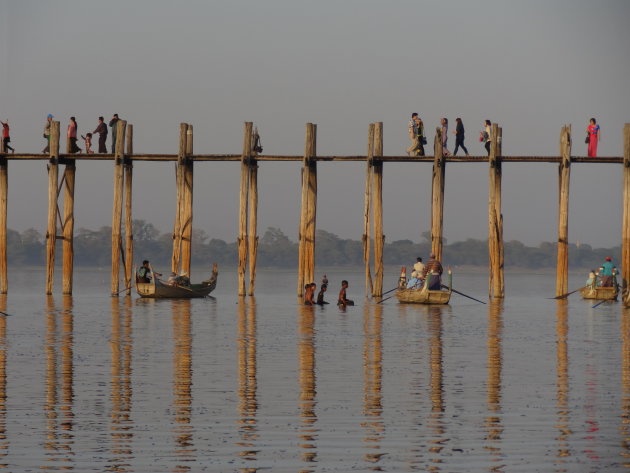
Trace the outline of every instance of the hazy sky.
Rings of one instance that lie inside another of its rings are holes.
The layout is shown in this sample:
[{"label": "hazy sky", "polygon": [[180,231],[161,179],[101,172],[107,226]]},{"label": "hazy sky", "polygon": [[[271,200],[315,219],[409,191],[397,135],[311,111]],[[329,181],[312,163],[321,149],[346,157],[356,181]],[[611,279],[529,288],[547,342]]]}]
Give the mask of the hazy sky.
[{"label": "hazy sky", "polygon": [[[69,116],[76,115],[81,134],[94,129],[99,115],[117,114],[134,124],[135,152],[176,153],[180,121],[194,124],[196,153],[240,153],[243,121],[252,121],[260,128],[265,154],[302,154],[305,122],[318,123],[318,154],[365,154],[369,122],[384,121],[384,154],[402,155],[408,145],[406,125],[411,111],[419,112],[432,136],[441,116],[463,119],[471,155],[485,152],[476,137],[486,117],[502,125],[505,155],[558,155],[560,126],[573,124],[573,155],[585,155],[584,129],[593,115],[603,127],[600,155],[622,155],[622,125],[630,120],[629,1],[402,1],[340,0],[200,1],[0,1],[0,119],[10,119],[13,145],[18,151],[40,152],[45,143],[41,136],[46,114],[53,113],[65,132]],[[530,244],[557,240],[557,164],[504,164],[503,204],[505,240],[518,239]],[[569,239],[606,247],[620,244],[622,184],[621,165],[574,165],[572,169]],[[387,164],[384,171],[384,215],[386,240],[411,239],[418,242],[421,233],[430,229],[431,164]],[[361,237],[365,166],[359,163],[319,163],[318,227],[348,239]],[[233,241],[238,231],[239,163],[199,163],[195,168],[194,225],[215,237]],[[487,237],[488,164],[453,164],[446,166],[445,236],[451,241]],[[275,225],[294,238],[299,222],[300,163],[261,163],[259,174],[259,230]],[[47,205],[46,162],[9,164],[9,227],[20,230],[33,226],[45,234]],[[151,221],[162,231],[171,231],[175,206],[175,177],[173,163],[137,163],[134,175],[134,217]],[[111,224],[112,164],[80,161],[77,166],[76,226],[92,228]]]}]

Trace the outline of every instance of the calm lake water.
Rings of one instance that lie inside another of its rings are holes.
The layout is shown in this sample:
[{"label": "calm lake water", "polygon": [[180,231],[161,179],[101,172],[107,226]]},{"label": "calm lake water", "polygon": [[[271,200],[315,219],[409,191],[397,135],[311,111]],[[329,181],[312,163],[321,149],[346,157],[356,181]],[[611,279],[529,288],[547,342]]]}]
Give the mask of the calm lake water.
[{"label": "calm lake water", "polygon": [[[80,472],[257,472],[441,471],[448,472],[630,472],[630,312],[617,303],[597,307],[573,294],[567,304],[545,299],[553,295],[553,274],[506,274],[507,297],[503,304],[485,305],[454,295],[448,307],[400,306],[394,297],[380,306],[364,300],[362,269],[326,271],[330,280],[329,299],[334,302],[341,278],[350,280],[349,296],[358,303],[343,313],[336,305],[312,308],[297,305],[294,272],[259,270],[256,298],[237,298],[235,271],[222,271],[213,298],[189,301],[150,301],[132,297],[110,298],[108,271],[76,270],[74,297],[43,296],[43,270],[12,271],[9,296],[0,300],[0,308],[14,315],[0,318],[0,467],[11,472],[74,470]],[[454,288],[483,300],[487,297],[486,273],[455,272]],[[385,290],[394,287],[397,275],[394,267],[386,275]],[[580,287],[585,276],[574,274],[569,288]]]}]

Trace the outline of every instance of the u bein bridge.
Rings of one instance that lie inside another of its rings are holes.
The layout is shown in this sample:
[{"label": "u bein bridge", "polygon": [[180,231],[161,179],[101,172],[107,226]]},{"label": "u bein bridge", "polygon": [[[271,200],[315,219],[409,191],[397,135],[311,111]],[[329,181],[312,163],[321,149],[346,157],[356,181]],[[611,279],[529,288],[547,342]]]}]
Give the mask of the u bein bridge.
[{"label": "u bein bridge", "polygon": [[[561,128],[559,156],[503,156],[502,151],[502,128],[495,123],[491,130],[490,156],[452,157],[443,154],[440,128],[436,129],[433,157],[383,156],[383,123],[369,124],[366,156],[316,156],[317,125],[306,123],[304,155],[263,155],[258,152],[259,136],[251,121],[244,124],[242,154],[193,154],[193,125],[180,123],[178,154],[135,154],[133,148],[133,126],[122,119],[117,125],[117,138],[113,154],[71,154],[68,141],[66,154],[60,154],[60,122],[52,121],[49,154],[8,154],[0,148],[0,294],[8,292],[7,240],[8,161],[46,160],[48,171],[48,219],[46,237],[46,294],[52,294],[57,240],[62,240],[62,294],[72,294],[73,285],[74,187],[77,160],[112,160],[114,165],[114,186],[112,220],[112,245],[111,294],[130,293],[133,275],[132,187],[134,161],[176,161],[177,202],[173,235],[172,271],[190,273],[193,211],[193,174],[195,162],[232,161],[241,163],[238,250],[238,296],[254,295],[255,289],[258,238],[257,231],[258,186],[257,177],[259,163],[267,161],[302,161],[297,294],[301,297],[305,283],[315,280],[315,247],[317,196],[317,161],[360,161],[366,163],[363,240],[366,294],[379,298],[383,292],[383,252],[385,236],[383,229],[383,163],[432,163],[431,247],[438,259],[442,260],[445,171],[446,163],[488,163],[489,175],[488,223],[489,233],[489,298],[503,299],[505,295],[504,276],[503,217],[501,208],[503,163],[520,162],[545,162],[559,164],[559,197],[556,295],[566,294],[568,290],[568,218],[570,171],[572,163],[607,164],[614,163],[623,165],[622,276],[624,290],[630,280],[630,122],[624,125],[624,155],[619,157],[577,157],[571,155],[572,134],[570,125]],[[63,214],[59,207],[59,198],[63,193]],[[64,166],[62,177],[59,181],[59,164]],[[121,262],[124,286],[120,288]],[[372,255],[374,275],[370,272]],[[249,267],[249,282],[246,276]]]}]

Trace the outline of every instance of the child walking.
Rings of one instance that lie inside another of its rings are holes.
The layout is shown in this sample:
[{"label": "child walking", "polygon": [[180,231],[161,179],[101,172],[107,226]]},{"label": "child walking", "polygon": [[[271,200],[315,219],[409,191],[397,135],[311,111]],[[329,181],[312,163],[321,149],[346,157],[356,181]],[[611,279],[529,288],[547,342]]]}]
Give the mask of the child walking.
[{"label": "child walking", "polygon": [[85,143],[86,153],[89,154],[94,154],[93,150],[91,149],[92,139],[92,133],[87,133],[85,136],[81,135],[81,137]]}]

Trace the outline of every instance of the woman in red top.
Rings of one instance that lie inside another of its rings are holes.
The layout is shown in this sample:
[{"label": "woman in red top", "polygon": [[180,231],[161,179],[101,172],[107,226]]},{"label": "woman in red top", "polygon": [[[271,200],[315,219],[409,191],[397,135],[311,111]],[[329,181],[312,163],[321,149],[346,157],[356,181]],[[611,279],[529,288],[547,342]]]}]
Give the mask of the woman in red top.
[{"label": "woman in red top", "polygon": [[588,144],[588,157],[597,157],[597,151],[598,143],[600,139],[600,126],[596,124],[596,119],[591,117],[590,123],[586,130],[589,139]]},{"label": "woman in red top", "polygon": [[81,149],[77,145],[77,130],[78,126],[75,117],[71,117],[69,126],[68,124],[67,136],[70,142],[70,146],[69,153],[73,153],[81,152]]},{"label": "woman in red top", "polygon": [[8,144],[11,140],[10,139],[10,130],[8,120],[5,122],[0,121],[3,127],[2,138],[5,153],[9,151],[10,149],[13,154],[15,150]]}]

